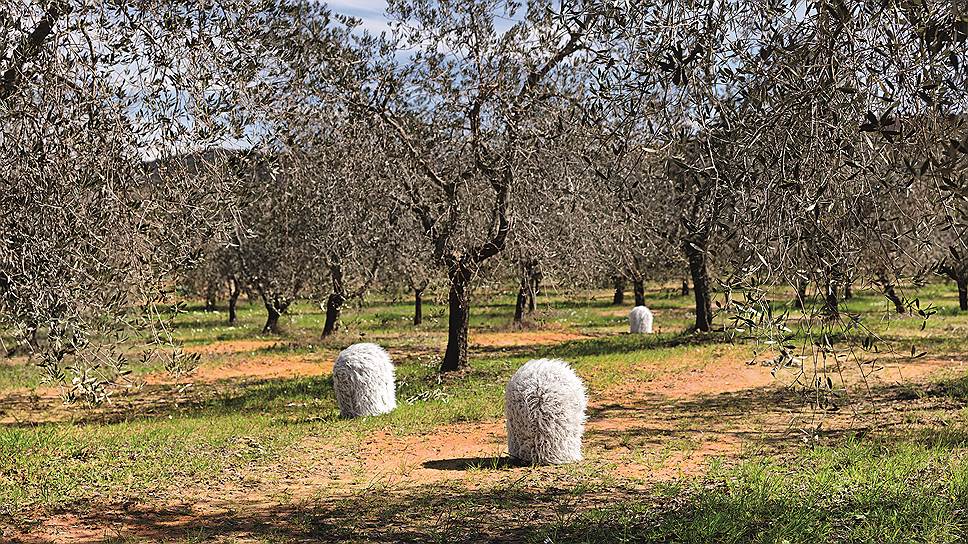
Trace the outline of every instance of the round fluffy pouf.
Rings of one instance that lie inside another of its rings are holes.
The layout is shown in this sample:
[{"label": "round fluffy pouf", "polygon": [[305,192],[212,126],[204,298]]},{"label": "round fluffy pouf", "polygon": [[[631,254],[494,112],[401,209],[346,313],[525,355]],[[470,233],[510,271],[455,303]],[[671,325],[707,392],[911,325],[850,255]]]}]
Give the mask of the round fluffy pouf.
[{"label": "round fluffy pouf", "polygon": [[530,360],[515,372],[506,386],[506,412],[509,454],[515,459],[532,464],[561,464],[582,460],[581,444],[585,421],[586,395],[584,384],[564,361],[553,359]]},{"label": "round fluffy pouf", "polygon": [[379,415],[391,412],[396,408],[394,377],[394,367],[387,352],[378,345],[370,343],[360,343],[349,346],[339,353],[333,368],[333,384],[341,416],[348,418]]},{"label": "round fluffy pouf", "polygon": [[653,333],[653,313],[645,306],[637,306],[632,309],[629,316],[630,333],[636,334],[641,333]]}]

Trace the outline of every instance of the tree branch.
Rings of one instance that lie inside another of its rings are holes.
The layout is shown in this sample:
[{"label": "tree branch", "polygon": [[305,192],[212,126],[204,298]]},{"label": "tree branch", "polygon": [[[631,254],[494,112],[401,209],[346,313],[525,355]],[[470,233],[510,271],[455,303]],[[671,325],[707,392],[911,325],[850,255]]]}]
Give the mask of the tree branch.
[{"label": "tree branch", "polygon": [[0,78],[0,101],[5,101],[17,91],[23,75],[23,66],[38,56],[44,43],[53,32],[54,25],[58,19],[68,11],[68,7],[57,1],[52,1],[33,31],[22,39],[16,50],[12,53],[10,65]]}]

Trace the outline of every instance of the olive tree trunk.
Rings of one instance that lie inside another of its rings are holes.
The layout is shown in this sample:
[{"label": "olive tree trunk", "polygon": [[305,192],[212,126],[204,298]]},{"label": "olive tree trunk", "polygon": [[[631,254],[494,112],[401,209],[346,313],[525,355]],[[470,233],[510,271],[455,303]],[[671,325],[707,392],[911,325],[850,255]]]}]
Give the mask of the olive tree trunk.
[{"label": "olive tree trunk", "polygon": [[624,278],[616,276],[614,279],[614,292],[612,304],[615,305],[624,305],[625,291],[626,283]]},{"label": "olive tree trunk", "polygon": [[877,274],[877,280],[881,285],[885,297],[894,304],[895,310],[898,314],[903,314],[907,312],[902,299],[896,292],[895,287],[893,283],[883,271]]},{"label": "olive tree trunk", "polygon": [[235,324],[237,321],[237,302],[241,292],[241,285],[235,277],[230,277],[229,280],[228,314],[228,324]]},{"label": "olive tree trunk", "polygon": [[527,294],[527,308],[529,313],[535,311],[536,307],[536,297],[539,292],[540,284],[542,277],[542,273],[536,268],[537,264],[529,270],[529,278]]},{"label": "olive tree trunk", "polygon": [[828,278],[826,288],[826,294],[824,298],[824,304],[823,308],[826,315],[832,318],[839,316],[839,298],[837,285],[834,280]]},{"label": "olive tree trunk", "polygon": [[332,283],[332,293],[327,297],[326,312],[326,316],[322,336],[327,337],[335,333],[339,327],[339,321],[343,307],[347,299],[347,294],[344,279],[344,274],[340,264],[334,264],[330,268]]},{"label": "olive tree trunk", "polygon": [[[961,311],[968,311],[968,265],[962,263],[959,267],[958,263],[942,263],[939,271],[950,278],[955,281],[958,289],[959,307]],[[952,253],[956,253],[953,249]]]},{"label": "olive tree trunk", "polygon": [[449,273],[451,285],[449,295],[449,308],[448,341],[444,357],[441,363],[440,371],[446,372],[459,370],[467,365],[468,336],[470,301],[470,284],[473,277],[472,272],[459,264],[452,266]]},{"label": "olive tree trunk", "polygon": [[686,255],[692,281],[695,304],[695,330],[703,332],[708,332],[712,330],[712,311],[711,288],[708,270],[708,256],[703,245],[692,242],[686,241],[683,246]]},{"label": "olive tree trunk", "polygon": [[424,291],[424,288],[414,288],[414,308],[413,325],[418,326],[422,324],[422,295]]},{"label": "olive tree trunk", "polygon": [[798,276],[795,288],[795,297],[793,303],[795,308],[802,310],[804,309],[806,301],[808,283],[806,279]]},{"label": "olive tree trunk", "polygon": [[633,289],[635,301],[635,306],[645,306],[644,284],[644,280],[640,279],[636,279],[632,281],[633,285]]},{"label": "olive tree trunk", "polygon": [[279,323],[280,317],[287,309],[289,304],[281,301],[277,298],[271,300],[263,295],[263,299],[267,314],[267,319],[263,329],[263,334],[281,334],[281,329]]},{"label": "olive tree trunk", "polygon": [[956,280],[958,289],[959,297],[959,307],[961,311],[968,311],[968,277],[961,277],[960,279]]}]

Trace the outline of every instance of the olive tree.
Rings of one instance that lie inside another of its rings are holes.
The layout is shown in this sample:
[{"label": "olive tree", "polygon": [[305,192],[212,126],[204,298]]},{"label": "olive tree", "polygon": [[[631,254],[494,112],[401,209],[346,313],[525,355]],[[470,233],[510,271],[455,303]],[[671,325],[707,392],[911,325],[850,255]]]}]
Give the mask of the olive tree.
[{"label": "olive tree", "polygon": [[[157,166],[144,160],[189,142],[210,142],[223,139],[230,123],[214,115],[213,77],[201,77],[203,59],[218,57],[214,43],[201,38],[216,34],[224,19],[206,20],[198,14],[211,8],[152,2],[137,6],[68,0],[40,2],[4,2],[0,8],[0,160],[3,197],[0,201],[0,317],[54,381],[71,382],[63,391],[68,399],[104,400],[108,392],[106,385],[123,377],[127,353],[117,346],[132,333],[143,334],[149,345],[171,342],[165,309],[176,302],[167,286],[174,271],[196,259],[200,240],[219,236],[223,230],[216,220],[218,208],[230,204],[222,187],[205,176],[160,175]],[[188,360],[176,349],[169,354],[168,367],[175,369]],[[222,51],[229,58],[238,51]]]},{"label": "olive tree", "polygon": [[368,113],[404,152],[402,166],[414,174],[397,177],[387,191],[412,213],[432,246],[434,261],[445,270],[450,281],[448,345],[441,364],[441,371],[455,371],[467,365],[468,327],[471,284],[485,262],[504,251],[510,232],[531,219],[515,213],[511,195],[530,159],[528,151],[535,136],[525,128],[532,117],[580,90],[583,79],[570,76],[578,67],[599,12],[586,2],[533,2],[523,7],[514,2],[442,2],[418,0],[389,2],[388,12],[394,31],[387,39],[365,41],[368,71],[359,86],[350,89],[349,101],[360,111]]}]

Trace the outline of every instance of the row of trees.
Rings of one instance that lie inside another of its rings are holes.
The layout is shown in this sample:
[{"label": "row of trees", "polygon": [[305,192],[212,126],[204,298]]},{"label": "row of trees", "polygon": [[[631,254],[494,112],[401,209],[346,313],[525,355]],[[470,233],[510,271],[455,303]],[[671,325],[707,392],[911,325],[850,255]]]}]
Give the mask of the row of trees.
[{"label": "row of trees", "polygon": [[64,0],[8,7],[0,49],[4,240],[0,266],[1,316],[56,374],[69,362],[85,373],[108,331],[151,330],[154,342],[167,330],[156,306],[173,302],[166,288],[180,272],[208,299],[225,280],[231,305],[244,290],[266,305],[268,333],[296,298],[313,297],[326,306],[325,334],[336,330],[343,305],[375,284],[408,283],[417,301],[430,282],[441,278],[448,284],[449,335],[440,370],[466,366],[472,288],[486,269],[513,270],[525,305],[546,274],[575,284],[630,281],[640,301],[643,282],[690,277],[697,332],[713,329],[713,289],[736,293],[734,312],[764,322],[765,284],[814,285],[821,298],[799,301],[828,321],[838,313],[840,295],[850,284],[875,284],[906,308],[895,286],[941,272],[955,280],[968,310],[966,51],[968,16],[957,2],[742,0],[731,2],[659,2],[624,7],[609,1],[390,0],[391,32],[376,37],[316,2],[239,0],[190,6],[158,1],[146,6]]}]

